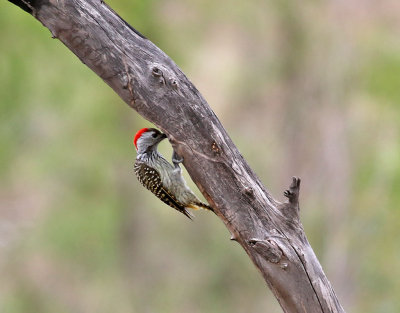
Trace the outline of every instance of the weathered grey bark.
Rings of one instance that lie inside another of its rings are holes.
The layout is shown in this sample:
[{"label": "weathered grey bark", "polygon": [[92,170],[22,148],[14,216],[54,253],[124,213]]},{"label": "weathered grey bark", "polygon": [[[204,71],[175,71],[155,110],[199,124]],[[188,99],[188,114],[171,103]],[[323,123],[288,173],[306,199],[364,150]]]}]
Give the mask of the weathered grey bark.
[{"label": "weathered grey bark", "polygon": [[282,204],[274,200],[245,161],[217,118],[199,92],[168,56],[124,21],[111,9],[99,0],[9,0],[34,16],[73,52],[119,94],[121,98],[140,114],[164,131],[177,152],[184,157],[184,165],[193,180],[232,234],[232,239],[239,242],[260,271],[285,312],[344,312],[312,249],[307,240],[299,219],[298,195],[300,180],[294,179],[286,195],[289,199],[288,203]]}]

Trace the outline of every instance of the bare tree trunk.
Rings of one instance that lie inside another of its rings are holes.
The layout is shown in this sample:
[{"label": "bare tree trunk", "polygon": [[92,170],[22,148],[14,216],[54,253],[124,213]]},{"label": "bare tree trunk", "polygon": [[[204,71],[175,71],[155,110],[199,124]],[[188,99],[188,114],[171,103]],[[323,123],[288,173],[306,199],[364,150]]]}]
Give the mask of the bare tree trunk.
[{"label": "bare tree trunk", "polygon": [[261,273],[285,312],[344,312],[312,249],[307,240],[299,218],[298,196],[300,181],[294,178],[287,194],[289,202],[283,204],[274,200],[245,161],[217,118],[199,92],[170,58],[151,42],[121,19],[110,7],[98,0],[9,0],[31,14],[50,30],[53,36],[61,41],[108,84],[131,107],[166,133],[175,150],[184,158],[184,165],[193,180],[232,234],[232,239],[240,243]]}]

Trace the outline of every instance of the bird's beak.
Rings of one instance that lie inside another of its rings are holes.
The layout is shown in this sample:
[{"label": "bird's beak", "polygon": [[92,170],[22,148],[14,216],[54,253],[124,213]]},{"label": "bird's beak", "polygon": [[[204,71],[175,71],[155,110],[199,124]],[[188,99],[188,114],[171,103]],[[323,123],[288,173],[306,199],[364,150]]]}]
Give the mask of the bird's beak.
[{"label": "bird's beak", "polygon": [[159,138],[160,138],[159,141],[161,141],[167,138],[167,135],[163,133],[162,133]]}]

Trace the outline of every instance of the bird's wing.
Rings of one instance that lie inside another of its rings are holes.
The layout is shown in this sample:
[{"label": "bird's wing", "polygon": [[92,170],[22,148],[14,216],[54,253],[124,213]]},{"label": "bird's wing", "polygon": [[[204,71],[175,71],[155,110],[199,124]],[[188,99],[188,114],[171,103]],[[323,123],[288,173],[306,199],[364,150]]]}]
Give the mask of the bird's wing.
[{"label": "bird's wing", "polygon": [[163,185],[159,172],[153,168],[150,167],[146,164],[144,162],[136,161],[134,166],[134,170],[137,177],[140,183],[158,197],[162,201],[168,205],[182,213],[186,216],[191,219],[193,215],[188,211],[182,203],[178,201],[174,195]]}]

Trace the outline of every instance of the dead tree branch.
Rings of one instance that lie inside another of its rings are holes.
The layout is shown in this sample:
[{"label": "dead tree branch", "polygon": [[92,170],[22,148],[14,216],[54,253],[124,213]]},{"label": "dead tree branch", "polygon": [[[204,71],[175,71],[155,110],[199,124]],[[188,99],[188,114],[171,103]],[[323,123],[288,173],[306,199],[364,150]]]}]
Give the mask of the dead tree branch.
[{"label": "dead tree branch", "polygon": [[232,239],[239,242],[261,273],[285,312],[344,312],[307,239],[299,219],[298,197],[300,180],[295,178],[285,194],[290,201],[282,204],[273,199],[243,158],[216,116],[200,93],[170,58],[150,41],[129,25],[101,0],[12,0],[12,2],[31,14],[50,30],[52,36],[65,44],[78,58],[98,75],[131,107],[166,133],[175,150],[184,158],[184,165],[193,180],[232,234]]}]

